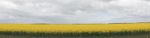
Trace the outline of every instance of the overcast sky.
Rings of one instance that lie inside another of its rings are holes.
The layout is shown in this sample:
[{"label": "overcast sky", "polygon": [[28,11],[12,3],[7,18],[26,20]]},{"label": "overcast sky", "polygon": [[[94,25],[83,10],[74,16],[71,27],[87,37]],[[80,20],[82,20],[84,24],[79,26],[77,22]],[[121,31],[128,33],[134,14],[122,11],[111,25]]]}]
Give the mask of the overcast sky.
[{"label": "overcast sky", "polygon": [[0,23],[115,23],[132,22],[150,22],[150,0],[0,0]]}]

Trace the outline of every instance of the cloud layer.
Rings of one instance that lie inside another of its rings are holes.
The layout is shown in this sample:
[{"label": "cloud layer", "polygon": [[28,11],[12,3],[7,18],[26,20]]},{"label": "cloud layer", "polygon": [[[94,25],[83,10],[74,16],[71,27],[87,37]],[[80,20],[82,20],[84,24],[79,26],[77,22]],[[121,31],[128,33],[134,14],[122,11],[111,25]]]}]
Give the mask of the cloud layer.
[{"label": "cloud layer", "polygon": [[150,0],[0,0],[0,23],[114,23],[131,22],[149,22],[150,16]]}]

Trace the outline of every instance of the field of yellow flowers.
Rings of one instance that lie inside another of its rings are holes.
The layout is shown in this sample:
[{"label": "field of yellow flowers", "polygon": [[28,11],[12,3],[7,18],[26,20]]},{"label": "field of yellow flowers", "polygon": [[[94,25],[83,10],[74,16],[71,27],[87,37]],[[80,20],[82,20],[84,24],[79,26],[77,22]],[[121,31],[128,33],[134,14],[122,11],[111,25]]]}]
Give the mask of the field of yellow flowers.
[{"label": "field of yellow flowers", "polygon": [[130,24],[0,24],[0,31],[13,31],[11,32],[15,31],[14,32],[18,31],[29,32],[111,32],[109,31],[113,32],[126,31],[132,31],[141,30],[150,31],[150,23],[132,23]]}]

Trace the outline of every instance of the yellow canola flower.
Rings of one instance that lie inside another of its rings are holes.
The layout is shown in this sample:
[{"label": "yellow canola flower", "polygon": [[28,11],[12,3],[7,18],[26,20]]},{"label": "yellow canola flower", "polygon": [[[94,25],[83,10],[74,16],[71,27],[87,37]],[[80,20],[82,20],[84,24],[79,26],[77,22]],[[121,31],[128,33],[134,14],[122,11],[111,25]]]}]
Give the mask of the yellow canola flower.
[{"label": "yellow canola flower", "polygon": [[111,32],[109,31],[113,32],[126,31],[132,31],[141,30],[150,31],[150,23],[135,23],[131,24],[0,24],[0,31],[13,31],[11,32],[16,31],[20,31],[23,32],[21,31],[26,32]]}]

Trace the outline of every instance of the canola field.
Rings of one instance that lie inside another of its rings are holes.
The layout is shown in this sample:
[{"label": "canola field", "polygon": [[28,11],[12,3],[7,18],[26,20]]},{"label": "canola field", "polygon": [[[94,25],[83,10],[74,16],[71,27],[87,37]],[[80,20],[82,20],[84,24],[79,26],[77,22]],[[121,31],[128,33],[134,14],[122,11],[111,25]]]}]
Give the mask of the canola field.
[{"label": "canola field", "polygon": [[15,31],[14,32],[18,31],[19,33],[19,31],[22,32],[111,32],[109,31],[113,32],[126,31],[134,31],[141,30],[150,31],[150,23],[132,23],[130,24],[0,24],[0,31],[13,31],[11,32]]}]

